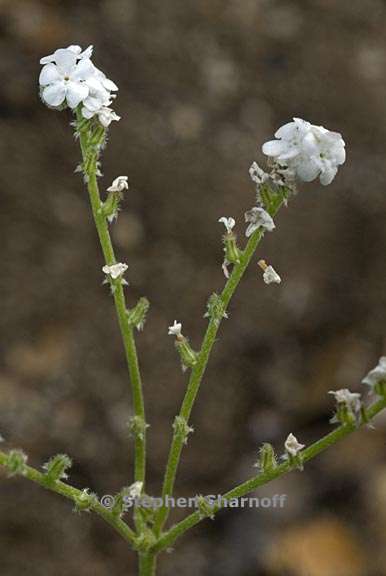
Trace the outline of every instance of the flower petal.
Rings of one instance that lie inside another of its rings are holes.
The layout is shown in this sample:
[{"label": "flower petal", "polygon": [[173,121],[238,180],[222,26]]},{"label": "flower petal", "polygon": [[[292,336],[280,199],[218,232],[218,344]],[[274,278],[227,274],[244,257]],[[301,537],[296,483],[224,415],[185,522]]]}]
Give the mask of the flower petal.
[{"label": "flower petal", "polygon": [[287,143],[280,141],[276,140],[272,140],[267,142],[263,144],[262,149],[262,150],[265,155],[273,157],[278,156],[286,151],[287,151],[288,145]]},{"label": "flower petal", "polygon": [[39,84],[42,86],[46,86],[53,83],[61,80],[61,77],[55,64],[50,63],[45,65],[42,69],[40,73],[39,80]]},{"label": "flower petal", "polygon": [[80,102],[87,98],[89,91],[88,86],[84,83],[80,83],[71,81],[66,84],[66,97],[68,104],[70,108],[76,108]]},{"label": "flower petal", "polygon": [[40,59],[40,64],[44,65],[50,63],[55,62],[55,55],[53,54],[51,54],[47,56]]},{"label": "flower petal", "polygon": [[118,90],[118,86],[111,80],[107,78],[104,78],[102,82],[103,85],[106,90],[111,91],[116,91]]},{"label": "flower petal", "polygon": [[78,45],[71,45],[67,47],[66,50],[68,50],[72,52],[77,55],[81,55],[80,54],[82,50],[80,46]]},{"label": "flower petal", "polygon": [[337,168],[334,166],[329,166],[329,167],[322,171],[322,172],[320,176],[320,180],[321,184],[325,186],[330,184],[334,178],[337,172]]},{"label": "flower petal", "polygon": [[55,107],[63,103],[66,93],[65,83],[61,81],[60,82],[56,82],[45,88],[42,93],[42,98],[47,105]]},{"label": "flower petal", "polygon": [[93,51],[93,45],[89,45],[84,51],[79,54],[79,58],[82,59],[87,59],[91,58]]},{"label": "flower petal", "polygon": [[83,102],[84,105],[89,111],[94,112],[98,111],[103,105],[102,101],[98,97],[92,96],[89,95]]},{"label": "flower petal", "polygon": [[279,138],[289,139],[293,137],[296,132],[296,126],[295,122],[289,122],[279,128],[275,133],[275,137],[281,139]]},{"label": "flower petal", "polygon": [[70,74],[71,70],[75,66],[77,59],[77,55],[73,51],[66,49],[57,49],[54,54],[56,63],[58,67],[60,72],[64,74]]},{"label": "flower petal", "polygon": [[89,119],[93,117],[95,113],[87,109],[88,108],[83,107],[82,110],[82,114],[84,118]]},{"label": "flower petal", "polygon": [[90,59],[84,58],[78,62],[75,68],[72,72],[71,77],[74,80],[86,80],[92,77],[95,72],[95,68],[93,64]]},{"label": "flower petal", "polygon": [[316,178],[320,172],[320,167],[318,167],[316,163],[311,160],[307,159],[297,164],[295,168],[297,174],[300,179],[306,182],[310,182]]}]

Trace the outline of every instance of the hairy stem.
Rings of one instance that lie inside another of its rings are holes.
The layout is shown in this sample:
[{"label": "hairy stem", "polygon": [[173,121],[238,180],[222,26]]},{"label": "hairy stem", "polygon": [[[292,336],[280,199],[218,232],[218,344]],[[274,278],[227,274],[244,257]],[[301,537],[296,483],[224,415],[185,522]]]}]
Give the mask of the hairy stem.
[{"label": "hairy stem", "polygon": [[[76,505],[82,497],[82,491],[63,482],[58,480],[49,484],[45,475],[27,464],[23,468],[22,476],[45,488],[70,500]],[[93,511],[102,518],[110,525],[127,541],[133,545],[135,541],[135,534],[125,522],[100,503],[96,497],[90,500],[89,509]],[[0,466],[7,468],[8,457],[7,453],[0,451]]]},{"label": "hairy stem", "polygon": [[[179,414],[184,420],[188,423],[194,403],[200,387],[205,371],[220,325],[221,319],[211,317],[209,322],[196,363],[192,370],[188,385]],[[220,296],[224,311],[226,310],[232,297],[242,278],[263,236],[261,227],[252,234],[240,258],[240,262],[236,264]],[[179,433],[176,426],[173,436],[168,458],[162,491],[162,498],[165,503],[166,496],[172,496],[177,471],[185,438]],[[155,532],[159,535],[167,519],[169,512],[168,507],[164,505],[160,507],[156,517]],[[270,210],[271,216],[276,213],[284,201],[282,197],[279,202]]]},{"label": "hairy stem", "polygon": [[[140,417],[145,423],[145,413],[141,379],[133,329],[127,320],[127,310],[122,283],[117,281],[113,296],[130,376],[133,399],[133,404],[135,416]],[[85,170],[90,201],[93,215],[105,262],[108,266],[114,264],[116,260],[106,218],[103,213],[97,180],[97,154],[92,155],[88,149],[87,132],[79,130],[80,143]],[[146,430],[144,425],[143,433],[135,435],[135,481],[145,482],[146,450]]]},{"label": "hairy stem", "polygon": [[[293,470],[293,466],[287,461],[285,461],[269,472],[262,473],[246,481],[224,494],[223,498],[228,500],[234,498],[239,498],[248,494],[257,488],[266,484],[277,478],[278,478]],[[310,460],[328,448],[344,438],[357,429],[354,424],[343,424],[308,447],[301,452],[303,463]],[[157,553],[173,545],[176,539],[204,519],[201,513],[197,511],[189,515],[183,520],[175,525],[168,531],[162,535],[152,549],[153,553]],[[369,421],[386,407],[386,398],[382,398],[371,405],[366,411],[366,421]],[[212,510],[213,514],[222,508],[220,505],[215,505]]]},{"label": "hairy stem", "polygon": [[139,554],[139,576],[154,576],[156,568],[156,554],[150,553],[146,553],[144,554]]}]

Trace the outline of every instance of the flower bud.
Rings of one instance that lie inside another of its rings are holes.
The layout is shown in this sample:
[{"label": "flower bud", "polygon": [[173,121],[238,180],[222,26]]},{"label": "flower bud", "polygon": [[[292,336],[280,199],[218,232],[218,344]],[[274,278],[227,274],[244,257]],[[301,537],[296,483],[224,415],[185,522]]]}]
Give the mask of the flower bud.
[{"label": "flower bud", "polygon": [[183,444],[187,444],[187,439],[189,434],[194,432],[193,428],[189,426],[185,418],[181,416],[176,416],[173,424],[173,428],[176,436],[177,436],[181,439]]},{"label": "flower bud", "polygon": [[207,310],[205,314],[204,313],[204,318],[208,317],[209,318],[214,321],[217,326],[223,318],[227,319],[228,317],[224,304],[221,298],[218,294],[214,293],[210,297],[207,304]]},{"label": "flower bud", "polygon": [[138,301],[135,307],[127,311],[127,316],[128,322],[131,326],[135,326],[138,331],[140,331],[143,329],[145,322],[147,313],[149,309],[150,305],[149,301],[145,297],[141,297]]},{"label": "flower bud", "polygon": [[26,469],[27,455],[21,450],[11,450],[8,454],[6,463],[5,465],[8,471],[8,476],[23,475]]},{"label": "flower bud", "polygon": [[214,519],[215,512],[214,508],[208,501],[204,496],[200,495],[197,498],[197,506],[200,518],[201,519],[203,519],[209,517],[210,519]]},{"label": "flower bud", "polygon": [[231,232],[223,236],[224,248],[225,258],[227,262],[232,264],[236,264],[240,262],[241,253],[237,245],[237,239],[236,235]]},{"label": "flower bud", "polygon": [[183,370],[185,370],[188,368],[192,368],[196,365],[197,361],[197,353],[193,350],[188,341],[184,336],[180,338],[176,338],[175,345],[178,352],[180,356]]},{"label": "flower bud", "polygon": [[275,453],[272,445],[268,443],[264,443],[259,451],[259,457],[258,461],[254,466],[258,468],[261,473],[271,472],[273,470],[277,467],[277,463]]},{"label": "flower bud", "polygon": [[67,479],[68,477],[66,470],[71,467],[72,463],[71,459],[65,454],[57,454],[42,466],[46,471],[45,478],[48,483],[54,483],[59,480]]},{"label": "flower bud", "polygon": [[74,504],[75,502],[74,512],[90,511],[94,505],[98,503],[98,498],[94,493],[90,493],[88,487],[79,493],[74,497]]},{"label": "flower bud", "polygon": [[145,422],[141,416],[136,415],[130,418],[128,423],[129,433],[131,435],[135,438],[143,441],[145,434],[146,430],[150,425]]}]

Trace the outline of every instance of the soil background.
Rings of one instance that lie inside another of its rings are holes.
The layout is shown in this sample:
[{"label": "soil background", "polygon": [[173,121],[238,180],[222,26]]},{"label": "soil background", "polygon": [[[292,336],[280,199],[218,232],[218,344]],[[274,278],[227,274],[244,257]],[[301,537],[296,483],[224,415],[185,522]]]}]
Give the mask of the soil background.
[{"label": "soil background", "polygon": [[[208,296],[223,287],[220,215],[236,217],[241,241],[244,212],[254,204],[254,189],[247,172],[252,160],[262,161],[261,144],[281,125],[296,115],[342,133],[347,143],[348,159],[329,188],[316,183],[305,185],[276,218],[277,230],[267,235],[230,308],[230,319],[224,322],[191,421],[195,429],[179,469],[177,495],[218,494],[253,474],[259,446],[267,440],[280,450],[290,430],[307,445],[329,430],[333,406],[328,390],[345,387],[360,391],[360,380],[385,351],[386,299],[386,2],[379,0],[276,0],[179,0],[7,1],[0,2],[0,233],[1,247],[0,430],[8,447],[22,447],[36,467],[58,452],[67,452],[74,460],[70,481],[100,494],[113,494],[132,479],[132,452],[126,424],[131,412],[129,386],[114,310],[100,270],[103,264],[82,180],[74,171],[80,156],[69,125],[70,114],[50,111],[40,102],[37,87],[40,57],[68,44],[95,45],[94,60],[120,87],[115,107],[122,120],[112,127],[103,162],[102,191],[120,174],[128,174],[130,183],[121,215],[111,229],[120,260],[129,262],[129,303],[146,294],[152,304],[145,330],[138,337],[149,424],[149,493],[158,495],[171,434],[171,424],[182,398],[187,376],[182,374],[167,327],[177,318],[196,348],[207,324],[203,316]],[[284,509],[227,510],[196,528],[179,542],[175,551],[160,558],[159,576],[385,576],[386,500],[385,417],[380,417],[374,430],[362,430],[298,471],[257,492],[257,496],[289,495]],[[135,575],[135,563],[125,544],[95,516],[73,514],[68,503],[25,481],[0,479],[0,546],[2,576]],[[270,261],[283,277],[282,285],[265,286],[257,267],[258,257]],[[175,511],[174,521],[187,512]]]}]

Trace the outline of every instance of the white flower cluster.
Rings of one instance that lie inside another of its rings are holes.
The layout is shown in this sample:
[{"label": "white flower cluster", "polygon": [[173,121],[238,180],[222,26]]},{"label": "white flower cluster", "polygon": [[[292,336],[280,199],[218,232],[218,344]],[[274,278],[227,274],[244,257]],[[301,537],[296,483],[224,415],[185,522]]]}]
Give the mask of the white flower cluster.
[{"label": "white flower cluster", "polygon": [[42,58],[40,62],[43,66],[39,78],[39,82],[42,100],[50,107],[62,109],[67,106],[73,110],[81,104],[83,117],[89,119],[96,115],[100,123],[107,128],[112,121],[121,119],[110,107],[112,100],[116,97],[113,93],[118,90],[116,84],[106,77],[102,71],[95,67],[91,60],[92,52],[92,45],[82,52],[81,46],[71,45],[64,49],[58,49],[54,53]]},{"label": "white flower cluster", "polygon": [[294,118],[292,122],[287,123],[277,130],[275,134],[276,140],[266,142],[262,148],[264,154],[274,159],[279,165],[288,167],[301,181],[309,182],[319,177],[321,184],[326,185],[330,184],[336,175],[339,166],[343,164],[346,158],[345,143],[340,133],[330,131],[321,126],[317,126],[299,118]]}]

